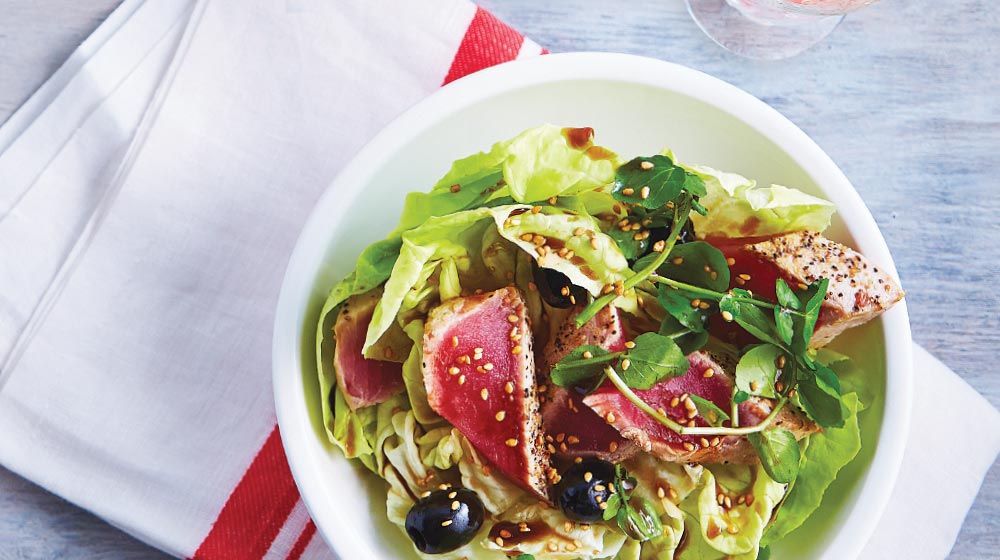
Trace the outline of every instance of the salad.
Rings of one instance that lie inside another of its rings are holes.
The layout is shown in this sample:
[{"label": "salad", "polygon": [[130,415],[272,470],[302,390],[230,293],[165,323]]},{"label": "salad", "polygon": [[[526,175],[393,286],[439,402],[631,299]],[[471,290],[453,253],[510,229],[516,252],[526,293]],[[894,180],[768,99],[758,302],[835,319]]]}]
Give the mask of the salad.
[{"label": "salad", "polygon": [[874,400],[864,375],[847,357],[822,347],[843,331],[872,319],[903,298],[903,291],[886,272],[849,247],[823,237],[835,208],[831,203],[782,185],[762,186],[741,176],[679,161],[671,151],[627,159],[593,142],[594,130],[543,125],[460,160],[428,191],[408,194],[397,228],[361,253],[354,271],[333,287],[319,318],[317,348],[324,421],[329,440],[387,482],[386,515],[409,537],[418,554],[429,559],[767,559],[771,545],[801,526],[818,508],[828,486],[862,448],[858,416]]}]

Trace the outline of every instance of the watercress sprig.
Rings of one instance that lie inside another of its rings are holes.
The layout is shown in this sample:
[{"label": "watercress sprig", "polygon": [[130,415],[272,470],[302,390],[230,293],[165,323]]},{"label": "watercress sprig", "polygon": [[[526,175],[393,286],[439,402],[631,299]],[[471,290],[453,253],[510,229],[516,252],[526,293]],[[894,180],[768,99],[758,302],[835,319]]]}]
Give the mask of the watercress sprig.
[{"label": "watercress sprig", "polygon": [[[707,211],[697,200],[708,192],[702,179],[678,166],[668,156],[656,155],[649,157],[637,157],[618,168],[611,192],[614,198],[632,208],[639,217],[636,223],[642,228],[644,224],[672,224],[668,235],[661,245],[654,247],[655,257],[632,276],[626,279],[620,289],[602,295],[593,301],[576,316],[576,324],[581,327],[625,291],[632,289],[656,271],[673,249],[693,210],[704,215]],[[612,232],[619,237],[626,233],[642,238],[643,231]],[[626,251],[634,254],[637,249],[626,239]]]},{"label": "watercress sprig", "polygon": [[616,474],[611,486],[612,493],[603,506],[603,520],[608,521],[614,519],[619,528],[630,538],[642,542],[658,537],[663,534],[663,526],[653,505],[645,498],[631,496],[631,492],[637,485],[636,479],[630,476],[622,465],[618,463],[616,467]]}]

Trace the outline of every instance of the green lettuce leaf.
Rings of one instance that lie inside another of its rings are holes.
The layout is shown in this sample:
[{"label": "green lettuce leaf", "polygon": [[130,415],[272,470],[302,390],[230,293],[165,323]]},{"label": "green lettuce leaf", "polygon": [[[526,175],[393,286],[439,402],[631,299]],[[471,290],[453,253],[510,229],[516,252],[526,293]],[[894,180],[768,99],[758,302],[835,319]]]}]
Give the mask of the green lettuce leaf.
[{"label": "green lettuce leaf", "polygon": [[[598,220],[584,213],[572,213],[558,207],[544,206],[537,212],[528,211],[530,206],[502,206],[492,210],[499,233],[534,258],[542,267],[554,269],[564,274],[575,284],[584,288],[593,295],[599,296],[606,285],[624,280],[633,274],[625,257],[612,238],[603,233]],[[637,308],[633,294],[615,299],[615,305],[629,312],[634,312]],[[537,235],[544,237],[552,250],[543,255],[532,238]],[[564,248],[572,252],[573,256],[558,254],[557,250]]]},{"label": "green lettuce leaf", "polygon": [[[754,181],[733,173],[724,172],[705,166],[677,163],[687,170],[697,175],[706,183],[707,195],[701,198],[700,203],[710,210],[705,217],[693,212],[691,219],[699,237],[743,237],[771,235],[800,230],[824,231],[828,226],[835,208],[833,203],[783,185],[758,186]],[[671,152],[665,151],[667,155],[676,161]]]},{"label": "green lettuce leaf", "polygon": [[[785,485],[777,483],[770,479],[760,465],[713,465],[706,467],[699,489],[682,502],[681,509],[690,516],[686,524],[689,535],[686,545],[678,558],[706,560],[728,555],[738,558],[755,558],[767,523],[774,508],[785,494]],[[719,488],[733,501],[732,508],[724,508],[717,502]],[[754,498],[752,504],[738,503],[738,496],[752,494]],[[714,557],[709,549],[717,551]]]},{"label": "green lettuce leaf", "polygon": [[[469,269],[473,255],[479,255],[484,228],[474,228],[476,224],[492,216],[488,207],[430,218],[421,225],[402,234],[402,242],[399,255],[385,284],[383,296],[376,307],[369,325],[364,346],[365,350],[376,342],[389,327],[403,307],[414,309],[438,288],[428,285],[427,281],[441,261],[451,259],[457,270]],[[445,276],[448,281],[455,282],[457,278]],[[451,292],[457,292],[458,287],[451,285]]]},{"label": "green lettuce leaf", "polygon": [[804,451],[800,459],[799,475],[790,488],[772,524],[768,527],[763,545],[776,542],[803,524],[807,518],[817,510],[827,489],[836,477],[839,471],[856,457],[861,448],[861,439],[857,416],[860,404],[856,393],[849,393],[842,397],[850,413],[843,428],[828,428],[809,437]]},{"label": "green lettuce leaf", "polygon": [[446,175],[440,179],[428,193],[410,193],[407,197],[399,224],[393,233],[396,237],[408,229],[418,226],[431,217],[444,215],[480,206],[489,201],[508,195],[518,202],[527,203],[548,199],[553,196],[570,195],[604,186],[612,180],[618,163],[616,154],[601,148],[602,157],[594,159],[588,151],[589,145],[578,148],[570,145],[561,128],[548,124],[526,130],[513,138],[494,144],[489,152],[481,152],[455,161]]}]

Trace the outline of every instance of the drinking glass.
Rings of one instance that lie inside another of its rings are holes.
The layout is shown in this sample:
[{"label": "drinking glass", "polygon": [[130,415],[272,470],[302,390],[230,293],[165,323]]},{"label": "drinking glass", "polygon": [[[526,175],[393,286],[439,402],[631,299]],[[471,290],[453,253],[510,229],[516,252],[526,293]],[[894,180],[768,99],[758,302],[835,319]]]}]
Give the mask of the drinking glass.
[{"label": "drinking glass", "polygon": [[878,0],[686,0],[689,12],[702,30],[715,42],[734,53],[751,58],[770,60],[783,59],[799,53],[820,41],[835,29],[846,13],[868,6]]}]

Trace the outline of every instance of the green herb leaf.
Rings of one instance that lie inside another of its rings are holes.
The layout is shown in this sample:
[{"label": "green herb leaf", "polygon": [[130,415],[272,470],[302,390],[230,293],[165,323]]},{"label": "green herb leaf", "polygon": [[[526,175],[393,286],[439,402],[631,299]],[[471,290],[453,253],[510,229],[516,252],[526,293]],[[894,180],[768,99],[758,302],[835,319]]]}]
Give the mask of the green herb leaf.
[{"label": "green herb leaf", "polygon": [[530,554],[521,554],[514,558],[514,560],[535,560],[535,559],[534,555]]},{"label": "green herb leaf", "polygon": [[[677,245],[672,249],[667,260],[656,270],[659,275],[688,284],[718,292],[724,291],[729,287],[730,279],[730,271],[724,254],[709,243],[701,241],[695,241]],[[644,257],[635,263],[634,269],[641,269],[651,261],[655,254],[651,254]]]},{"label": "green herb leaf", "polygon": [[695,405],[699,415],[711,426],[715,427],[719,427],[726,421],[730,420],[730,416],[711,401],[690,393],[689,398]]},{"label": "green herb leaf", "polygon": [[794,310],[798,310],[802,308],[802,303],[796,295],[784,280],[780,278],[776,280],[776,291],[778,303],[782,306]]},{"label": "green herb leaf", "polygon": [[732,289],[731,293],[722,298],[719,303],[720,310],[730,313],[738,324],[754,336],[763,342],[768,342],[780,346],[784,344],[777,332],[774,322],[755,304],[746,300],[751,298],[750,293],[741,289]]},{"label": "green herb leaf", "polygon": [[774,308],[774,315],[777,332],[782,341],[787,344],[791,344],[793,340],[795,328],[793,316],[791,312],[781,307]]},{"label": "green herb leaf", "polygon": [[707,343],[709,336],[707,330],[703,330],[695,333],[677,321],[673,316],[666,315],[661,323],[659,330],[659,334],[672,338],[681,350],[684,355],[688,355],[694,352],[701,350]]},{"label": "green herb leaf", "polygon": [[624,231],[616,226],[609,229],[606,233],[615,241],[625,258],[629,260],[633,259],[644,252],[647,246],[647,240],[634,240],[635,232],[629,231]]},{"label": "green herb leaf", "polygon": [[[672,339],[656,333],[649,332],[638,336],[634,341],[635,347],[623,353],[620,368],[620,376],[629,387],[637,389],[648,389],[663,379],[684,375],[689,368],[689,363],[684,354]],[[626,360],[629,361],[626,369]]]},{"label": "green herb leaf", "polygon": [[744,391],[738,390],[733,397],[733,402],[736,404],[740,404],[747,401],[750,397],[750,394]]},{"label": "green herb leaf", "polygon": [[769,398],[776,398],[777,394],[774,388],[777,371],[777,361],[784,353],[783,349],[770,344],[763,344],[751,348],[742,356],[737,365],[735,375],[735,382],[738,389],[743,392],[754,395]]},{"label": "green herb leaf", "polygon": [[[555,365],[550,374],[553,383],[562,387],[573,387],[586,380],[603,374],[603,369],[606,364],[615,359],[615,355],[596,345],[587,345],[576,348]],[[588,351],[593,355],[589,359],[584,356]]]},{"label": "green herb leaf", "polygon": [[789,431],[782,428],[771,428],[766,430],[749,434],[748,439],[760,458],[763,468],[774,481],[781,483],[791,483],[797,477],[800,455],[800,449],[794,435]]},{"label": "green herb leaf", "polygon": [[842,427],[849,412],[843,402],[840,394],[839,381],[831,370],[819,363],[815,363],[816,372],[805,369],[801,369],[798,376],[797,393],[799,401],[804,411],[818,424],[823,427]]},{"label": "green herb leaf", "polygon": [[[625,515],[623,530],[630,538],[643,542],[660,536],[663,532],[663,527],[655,508],[647,499],[639,497],[633,497],[619,515],[624,511]],[[621,518],[619,522],[621,527]]]},{"label": "green herb leaf", "polygon": [[698,297],[687,291],[660,284],[657,289],[657,300],[668,314],[691,331],[699,333],[705,331],[708,310],[704,310],[696,305],[692,306],[692,301]]},{"label": "green herb leaf", "polygon": [[771,556],[771,551],[768,545],[763,547],[758,550],[757,560],[770,560]]},{"label": "green herb leaf", "polygon": [[[617,170],[611,194],[619,201],[635,204],[651,209],[660,207],[678,197],[687,185],[687,172],[682,168],[675,165],[669,157],[660,155],[649,157],[637,157],[623,165]],[[697,190],[699,185],[692,181],[690,186]],[[705,189],[702,181],[701,188]],[[644,163],[648,169],[643,168]]]},{"label": "green herb leaf", "polygon": [[803,353],[807,349],[815,328],[822,303],[824,301],[829,285],[829,280],[824,278],[809,285],[805,291],[799,293],[798,296],[803,303],[803,319],[800,334],[796,339],[794,344],[797,353]]},{"label": "green herb leaf", "polygon": [[602,515],[604,520],[607,521],[612,519],[618,514],[622,504],[621,499],[618,493],[614,493],[607,499],[607,506]]}]

